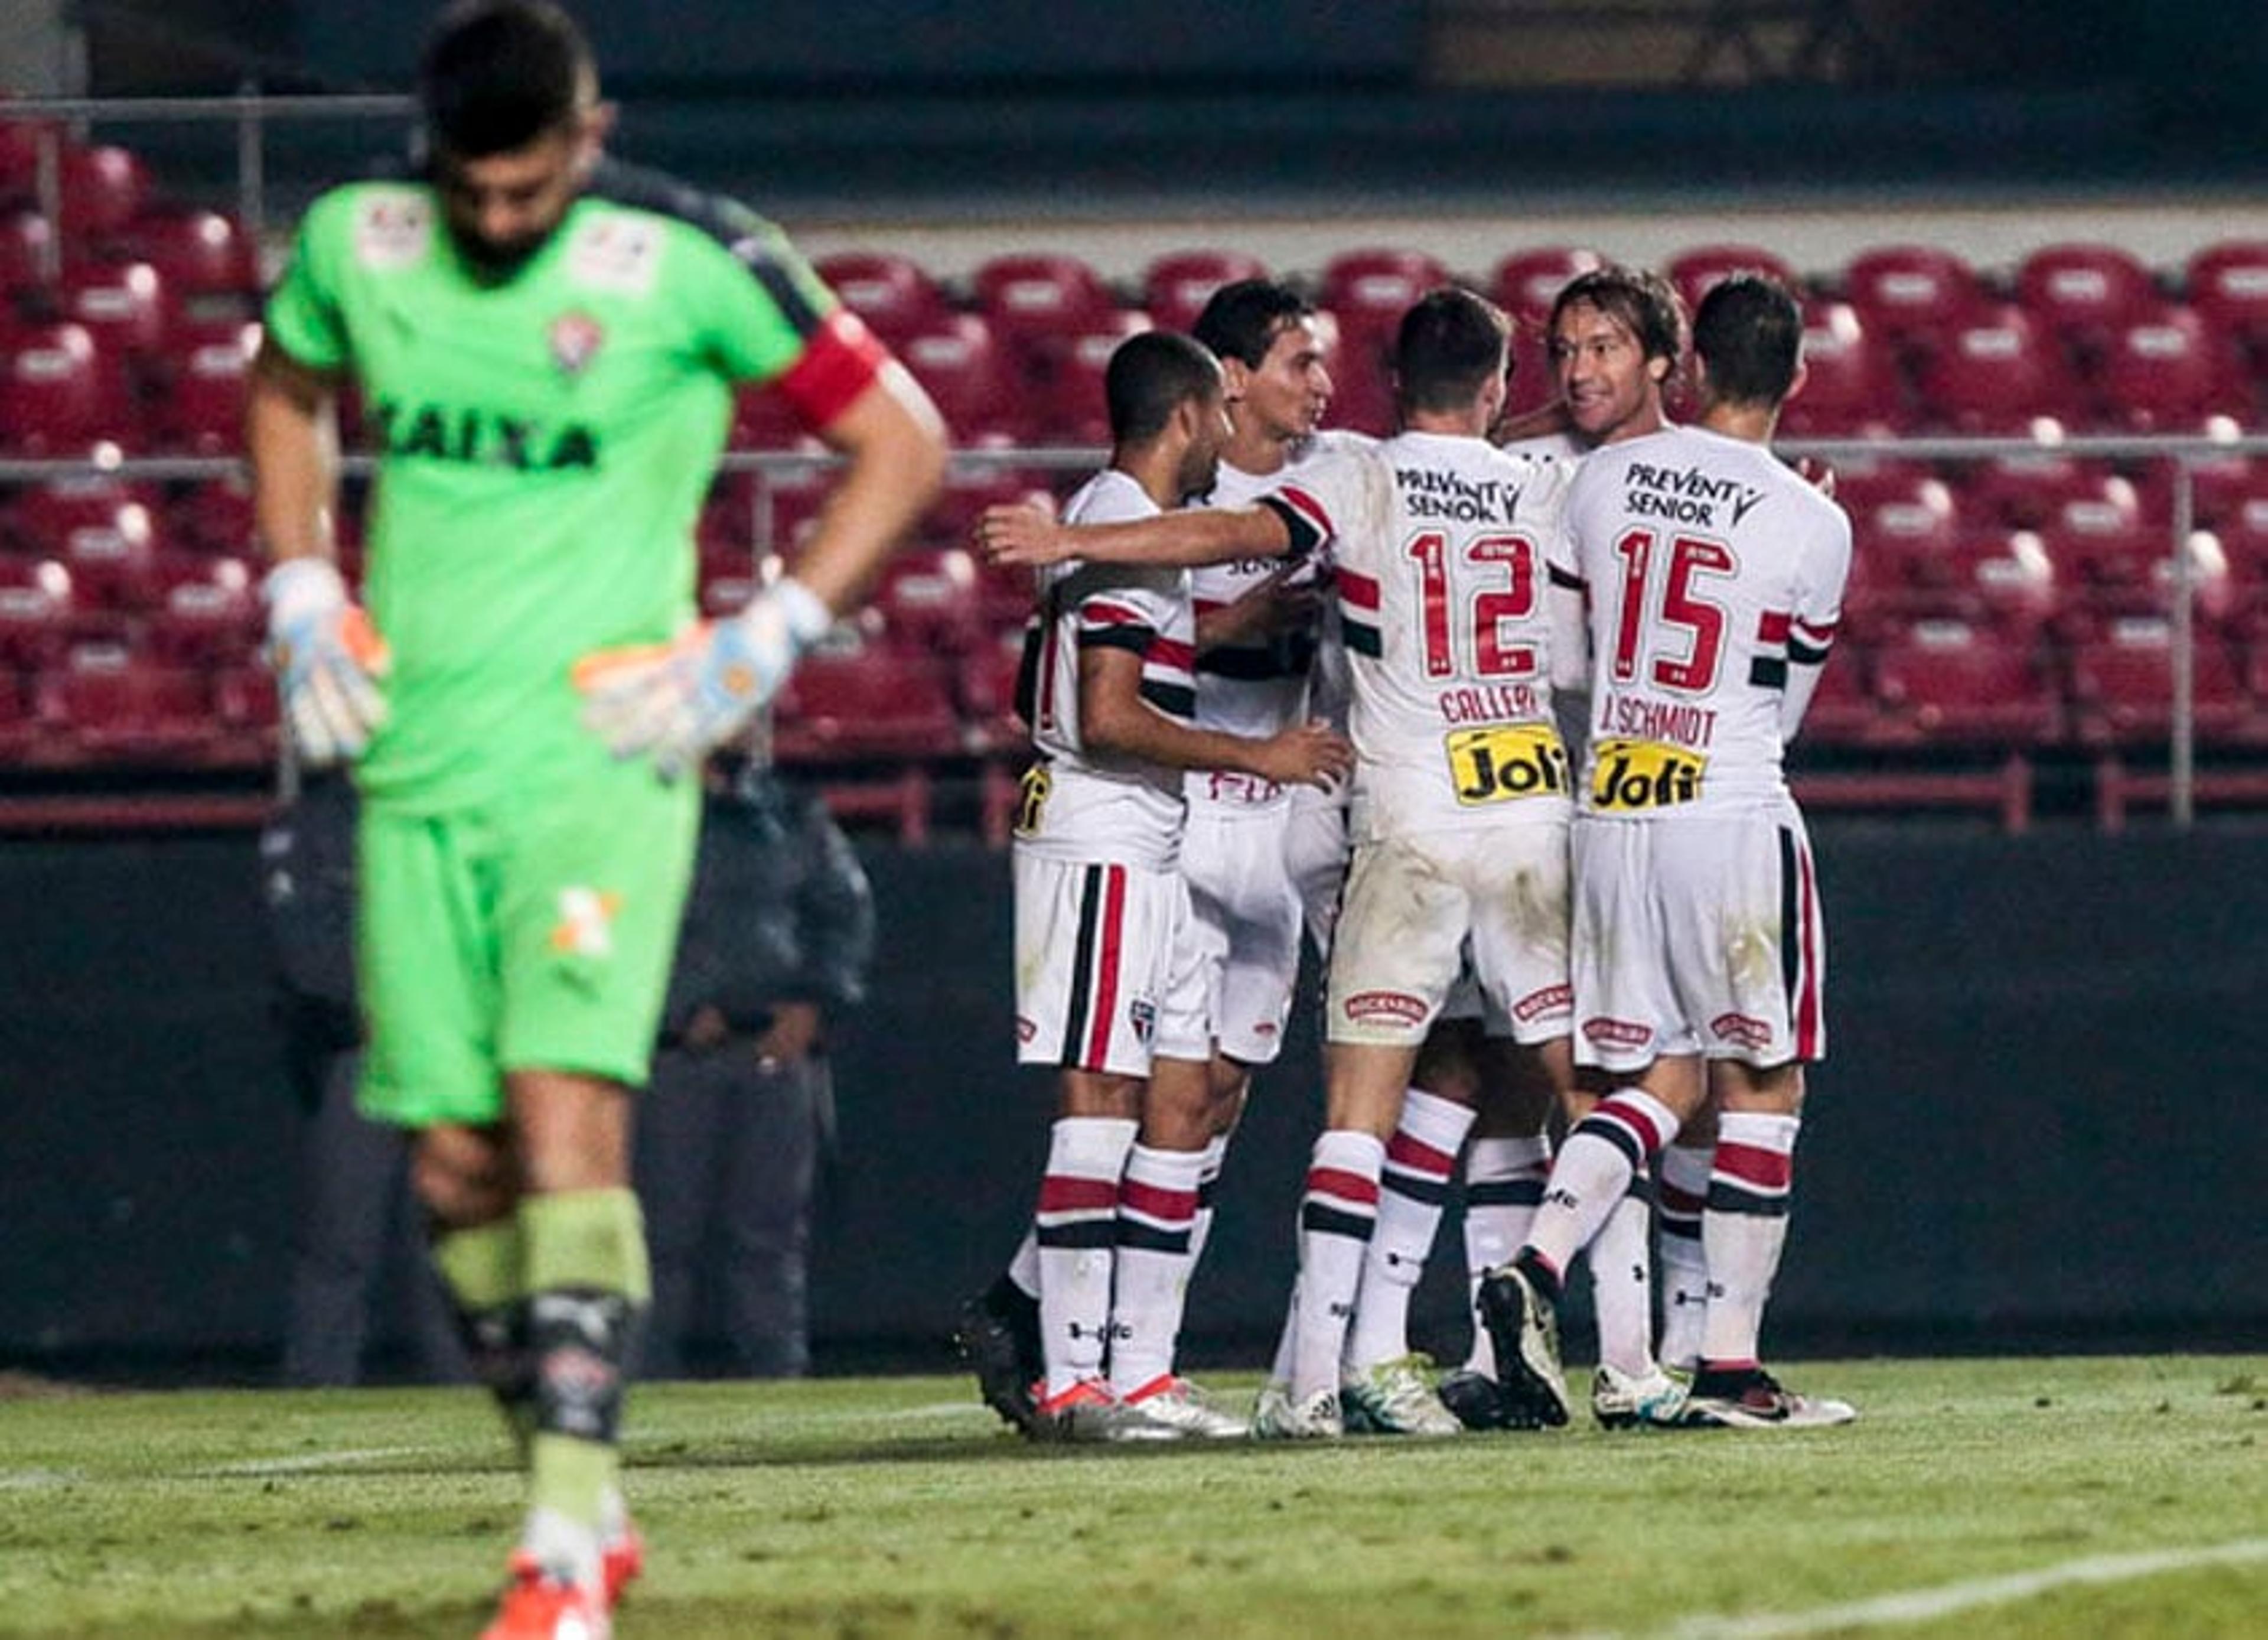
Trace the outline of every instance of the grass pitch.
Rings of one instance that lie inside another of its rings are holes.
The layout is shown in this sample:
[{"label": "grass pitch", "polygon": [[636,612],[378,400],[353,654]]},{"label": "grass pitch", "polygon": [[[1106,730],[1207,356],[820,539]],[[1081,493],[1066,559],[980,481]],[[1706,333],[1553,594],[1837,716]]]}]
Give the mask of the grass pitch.
[{"label": "grass pitch", "polygon": [[[1926,1637],[2268,1635],[2268,1359],[2173,1357],[1801,1363],[1788,1381],[1858,1402],[1856,1425],[1795,1432],[1564,1431],[1447,1441],[1117,1451],[1031,1448],[1003,1431],[960,1378],[653,1386],[636,1392],[628,1447],[631,1497],[652,1547],[648,1574],[618,1619],[621,1640],[746,1640],[751,1636],[1638,1636],[1710,1640],[1874,1633]],[[519,1506],[498,1426],[474,1390],[89,1395],[0,1403],[0,1633],[107,1640],[474,1636],[485,1620]],[[1214,1385],[1233,1400],[1253,1386],[1233,1378]]]}]

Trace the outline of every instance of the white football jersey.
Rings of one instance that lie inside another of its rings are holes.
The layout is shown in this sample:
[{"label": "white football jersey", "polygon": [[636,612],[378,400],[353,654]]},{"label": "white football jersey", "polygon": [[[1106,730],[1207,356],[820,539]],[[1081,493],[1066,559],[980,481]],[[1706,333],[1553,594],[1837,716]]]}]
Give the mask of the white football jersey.
[{"label": "white football jersey", "polygon": [[[1552,716],[1551,664],[1554,643],[1574,643],[1572,564],[1550,560],[1562,468],[1509,457],[1478,438],[1408,432],[1380,445],[1340,453],[1306,465],[1263,499],[1291,529],[1294,554],[1329,553],[1353,688],[1349,728],[1358,753],[1356,804],[1361,840],[1521,819],[1565,821],[1572,777]],[[1553,581],[1563,613],[1555,634]]]},{"label": "white football jersey", "polygon": [[[1084,648],[1107,645],[1129,649],[1143,656],[1141,697],[1160,711],[1186,721],[1193,709],[1193,620],[1184,571],[1175,568],[1089,564],[1075,559],[1042,569],[1037,574],[1037,606],[1027,627],[1017,708],[1032,729],[1037,758],[1026,775],[1015,826],[1017,846],[1049,858],[1118,862],[1165,870],[1176,865],[1184,811],[1180,769],[1087,750],[1081,735],[1079,704],[1079,654]],[[1156,517],[1160,510],[1131,476],[1108,469],[1080,488],[1062,514],[1068,523],[1107,523]]]},{"label": "white football jersey", "polygon": [[1580,793],[1584,813],[1620,817],[1676,817],[1785,800],[1783,706],[1791,666],[1821,665],[1835,634],[1851,558],[1852,532],[1845,513],[1761,445],[1688,425],[1601,447],[1581,463],[1569,486],[1563,521],[1588,599],[1592,658],[1592,734]]},{"label": "white football jersey", "polygon": [[[1196,721],[1199,727],[1249,738],[1263,738],[1305,720],[1312,709],[1310,687],[1317,662],[1319,634],[1311,630],[1217,646],[1197,656]],[[1371,444],[1361,433],[1326,431],[1294,445],[1285,465],[1270,475],[1256,475],[1224,463],[1202,505],[1230,508],[1247,506],[1308,464],[1335,452]],[[1190,571],[1190,595],[1197,616],[1232,603],[1286,569],[1281,558],[1262,558],[1201,566]],[[1190,771],[1185,783],[1191,802],[1273,805],[1285,801],[1285,788],[1244,774]],[[1293,580],[1316,573],[1309,567],[1293,570]]]}]

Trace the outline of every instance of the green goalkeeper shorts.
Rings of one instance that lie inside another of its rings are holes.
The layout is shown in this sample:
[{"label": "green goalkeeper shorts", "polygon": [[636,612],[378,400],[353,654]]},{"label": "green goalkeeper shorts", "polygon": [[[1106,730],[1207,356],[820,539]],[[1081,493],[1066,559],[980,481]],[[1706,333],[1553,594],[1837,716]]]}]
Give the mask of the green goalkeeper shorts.
[{"label": "green goalkeeper shorts", "polygon": [[579,1072],[639,1088],[646,1082],[692,867],[702,803],[697,780],[664,786],[643,762],[609,766],[482,807],[435,815],[409,814],[366,802],[358,831],[357,974],[367,1038],[358,1101],[366,1116],[401,1126],[495,1123],[504,1116],[504,1074],[525,1068]]}]

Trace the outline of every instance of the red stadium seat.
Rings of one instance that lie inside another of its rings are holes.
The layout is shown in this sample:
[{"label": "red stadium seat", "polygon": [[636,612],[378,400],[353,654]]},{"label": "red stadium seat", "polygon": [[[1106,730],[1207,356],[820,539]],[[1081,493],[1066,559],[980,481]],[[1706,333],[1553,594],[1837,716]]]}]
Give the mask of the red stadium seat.
[{"label": "red stadium seat", "polygon": [[146,262],[98,262],[71,264],[63,270],[56,292],[61,316],[84,326],[102,347],[130,360],[148,361],[163,353],[168,341],[166,291],[157,271]]},{"label": "red stadium seat", "polygon": [[73,629],[74,592],[69,570],[55,560],[12,554],[0,554],[0,663],[17,669],[33,669],[56,661],[69,645]]},{"label": "red stadium seat", "polygon": [[2053,421],[2071,412],[2077,396],[2060,353],[2021,308],[2007,305],[1984,311],[1955,329],[1947,344],[1923,360],[1918,369],[1919,420],[1964,434],[2011,434],[2034,432],[2043,421]]},{"label": "red stadium seat", "polygon": [[988,462],[956,460],[949,464],[938,496],[918,528],[918,537],[939,547],[966,546],[972,528],[987,506],[1018,503],[1035,491],[1046,492],[1049,488],[1046,473]]},{"label": "red stadium seat", "polygon": [[205,674],[192,669],[153,664],[122,643],[91,643],[74,646],[59,666],[39,675],[38,693],[41,715],[55,725],[79,756],[94,760],[193,758],[218,739],[219,727]]},{"label": "red stadium seat", "polygon": [[223,730],[238,743],[240,757],[246,762],[264,763],[273,757],[275,734],[279,719],[276,682],[272,668],[258,661],[224,666],[211,675],[210,684],[217,718]]},{"label": "red stadium seat", "polygon": [[154,437],[161,446],[193,454],[215,456],[241,449],[251,368],[260,339],[257,327],[244,325],[229,334],[204,340],[175,359],[154,411]]},{"label": "red stadium seat", "polygon": [[834,484],[835,475],[817,467],[762,473],[753,499],[754,509],[748,539],[753,546],[792,557],[808,536]]},{"label": "red stadium seat", "polygon": [[26,491],[16,513],[18,534],[31,552],[59,561],[69,569],[79,607],[133,610],[145,606],[152,593],[149,578],[158,543],[154,511],[143,491],[98,476],[54,481]]},{"label": "red stadium seat", "polygon": [[910,257],[883,252],[843,252],[819,259],[814,269],[849,309],[859,315],[880,336],[894,344],[899,337],[946,318],[952,306],[942,286]]},{"label": "red stadium seat", "polygon": [[1918,623],[1901,638],[1886,643],[1877,654],[1876,695],[1894,713],[1881,732],[1885,739],[1905,744],[1968,744],[2022,749],[2053,740],[2060,728],[2060,707],[2033,646],[1999,639],[1983,625],[1948,620]]},{"label": "red stadium seat", "polygon": [[975,443],[988,434],[1013,434],[1021,418],[1023,384],[1004,360],[987,321],[976,314],[955,314],[903,337],[897,348],[898,356],[930,394],[959,444]]},{"label": "red stadium seat", "polygon": [[1391,433],[1395,423],[1391,362],[1392,332],[1343,326],[1336,314],[1326,308],[1320,313],[1320,329],[1326,344],[1326,363],[1333,390],[1324,417],[1327,425],[1376,435]]},{"label": "red stadium seat", "polygon": [[176,299],[218,295],[257,297],[261,284],[255,247],[250,235],[233,216],[202,209],[162,207],[138,216],[126,227],[120,242],[129,256],[151,265]]},{"label": "red stadium seat", "polygon": [[0,214],[0,301],[18,293],[42,289],[51,283],[48,260],[53,249],[53,229],[45,218],[29,208],[17,208]]},{"label": "red stadium seat", "polygon": [[252,565],[243,558],[165,551],[155,558],[147,577],[154,604],[146,626],[146,646],[152,659],[163,663],[202,667],[247,663],[255,659],[265,634],[265,614],[258,595],[258,576]]},{"label": "red stadium seat", "polygon": [[1965,516],[1974,523],[1995,522],[2012,528],[2042,528],[2059,521],[2066,503],[2117,495],[2119,481],[2101,463],[2080,459],[2045,447],[2036,453],[1992,458],[1955,469],[1953,481]]},{"label": "red stadium seat", "polygon": [[33,326],[20,333],[0,366],[0,449],[32,457],[80,455],[103,442],[136,447],[141,442],[140,418],[116,359],[106,355],[85,328],[74,322]]},{"label": "red stadium seat", "polygon": [[1048,358],[1033,399],[1033,413],[1027,430],[1029,441],[1041,446],[1108,445],[1111,439],[1104,382],[1109,360],[1124,339],[1152,329],[1152,321],[1145,311],[1116,312],[1093,324],[1058,337],[1059,346]]},{"label": "red stadium seat", "polygon": [[1689,321],[1709,290],[1727,277],[1736,272],[1759,273],[1774,280],[1800,298],[1805,293],[1802,281],[1791,265],[1775,253],[1756,246],[1727,243],[1694,247],[1673,255],[1664,266],[1664,274],[1683,304]]},{"label": "red stadium seat", "polygon": [[941,656],[904,653],[887,643],[832,639],[806,656],[779,696],[775,722],[776,749],[786,761],[870,757],[933,757],[962,750],[960,719],[947,686],[948,669]]},{"label": "red stadium seat", "polygon": [[2141,432],[2191,432],[2205,427],[2216,416],[2235,417],[2247,414],[2251,390],[2233,346],[2191,308],[2163,305],[2114,329],[2103,341],[2092,379],[2097,421],[2112,429]]},{"label": "red stadium seat", "polygon": [[1450,282],[1447,266],[1427,253],[1392,248],[1364,248],[1340,253],[1330,257],[1321,270],[1316,302],[1339,314],[1342,324],[1369,328],[1396,325],[1403,313],[1429,291]]},{"label": "red stadium seat", "polygon": [[908,550],[895,555],[887,565],[869,602],[881,618],[881,629],[888,643],[901,649],[918,649],[943,654],[957,654],[980,646],[985,630],[974,559],[969,552],[959,548]]},{"label": "red stadium seat", "polygon": [[998,631],[962,657],[956,673],[954,692],[977,751],[992,753],[1022,751],[1028,744],[1029,728],[1016,713],[1016,693],[1024,646],[1021,624]]},{"label": "red stadium seat", "polygon": [[[2192,481],[2192,522],[2198,527],[2218,530],[2226,524],[2243,521],[2250,501],[2268,496],[2268,466],[2247,455],[2229,454],[2196,462],[2190,467]],[[2141,483],[2154,494],[2145,508],[2151,516],[2172,517],[2170,496],[2165,490],[2171,479],[2162,467],[2153,465]],[[2268,524],[2268,513],[2264,513],[2261,521]]]},{"label": "red stadium seat", "polygon": [[166,510],[166,534],[170,545],[207,552],[250,557],[257,553],[257,536],[248,484],[241,475],[206,480],[195,485]]},{"label": "red stadium seat", "polygon": [[2255,344],[2268,340],[2268,240],[2222,241],[2200,249],[2188,261],[2183,283],[2189,303],[2209,321],[2233,336]]},{"label": "red stadium seat", "polygon": [[[2173,727],[2172,624],[2161,617],[2140,617],[2115,621],[2095,639],[2074,647],[2071,665],[2075,735],[2083,744],[2102,747],[2166,741]],[[2195,725],[2199,740],[2222,742],[2254,737],[2258,728],[2257,713],[2233,653],[2218,637],[2201,630],[2196,634],[2193,676]]]},{"label": "red stadium seat", "polygon": [[1605,265],[1597,253],[1577,247],[1550,247],[1509,254],[1498,263],[1491,277],[1489,294],[1523,328],[1542,329],[1561,289],[1572,279]]},{"label": "red stadium seat", "polygon": [[1988,628],[1999,638],[2029,642],[2058,612],[2057,568],[2036,532],[1978,529],[1962,532],[1926,556],[1917,556],[1904,565],[1904,577],[1886,598],[1900,630],[1928,621],[1951,619]]},{"label": "red stadium seat", "polygon": [[1903,347],[1951,332],[1986,305],[1983,284],[1974,270],[1956,255],[1934,247],[1885,246],[1859,254],[1845,268],[1842,283],[1845,293],[1870,330]]},{"label": "red stadium seat", "polygon": [[[2060,531],[2049,534],[2046,546],[2066,583],[2065,613],[2058,625],[2073,639],[2084,642],[2110,620],[2132,616],[2161,616],[2169,609],[2176,566],[2168,530],[2154,526],[2137,525],[2117,529]],[[2194,607],[2203,619],[2218,624],[2235,611],[2235,590],[2228,559],[2217,537],[2201,530],[2190,537],[2188,557]]]},{"label": "red stadium seat", "polygon": [[2110,244],[2071,244],[2047,245],[2026,256],[2016,270],[2015,290],[2020,304],[2082,361],[2098,357],[2114,333],[2139,320],[2159,300],[2154,281],[2148,269],[2129,252]]},{"label": "red stadium seat", "polygon": [[1806,305],[1803,385],[1783,411],[1779,428],[1786,436],[1878,436],[1892,432],[1910,419],[1895,361],[1866,329],[1855,308],[1845,303],[1815,300]]},{"label": "red stadium seat", "polygon": [[1863,646],[1841,640],[1822,670],[1816,688],[1800,726],[1800,742],[1806,745],[1859,746],[1869,744],[1878,734],[1883,713],[1870,688],[1871,659]]},{"label": "red stadium seat", "polygon": [[84,148],[73,147],[64,154],[60,225],[68,252],[82,252],[116,240],[142,211],[151,197],[151,186],[145,166],[131,150],[114,144]]},{"label": "red stadium seat", "polygon": [[55,153],[59,181],[63,174],[63,165],[77,147],[63,123],[48,120],[0,119],[0,200],[32,203],[38,199],[43,147]]},{"label": "red stadium seat", "polygon": [[1021,385],[1037,385],[1054,358],[1071,345],[1073,338],[1109,324],[1121,305],[1104,280],[1086,262],[1068,255],[1024,254],[996,257],[978,266],[970,281],[979,308]]},{"label": "red stadium seat", "polygon": [[44,728],[37,714],[33,697],[16,673],[0,673],[0,763],[19,763],[33,754],[44,736]]},{"label": "red stadium seat", "polygon": [[1212,294],[1223,285],[1245,279],[1269,277],[1269,269],[1258,259],[1239,252],[1209,249],[1197,249],[1165,255],[1151,262],[1143,275],[1144,306],[1159,329],[1186,332],[1191,329]]}]

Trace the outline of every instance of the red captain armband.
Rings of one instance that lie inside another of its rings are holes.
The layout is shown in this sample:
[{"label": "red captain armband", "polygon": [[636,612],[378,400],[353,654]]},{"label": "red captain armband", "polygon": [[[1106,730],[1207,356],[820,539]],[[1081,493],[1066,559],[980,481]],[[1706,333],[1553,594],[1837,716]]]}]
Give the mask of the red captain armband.
[{"label": "red captain armband", "polygon": [[854,313],[840,307],[828,316],[809,338],[796,363],[774,383],[806,425],[816,431],[827,427],[873,386],[890,358],[889,351]]}]

